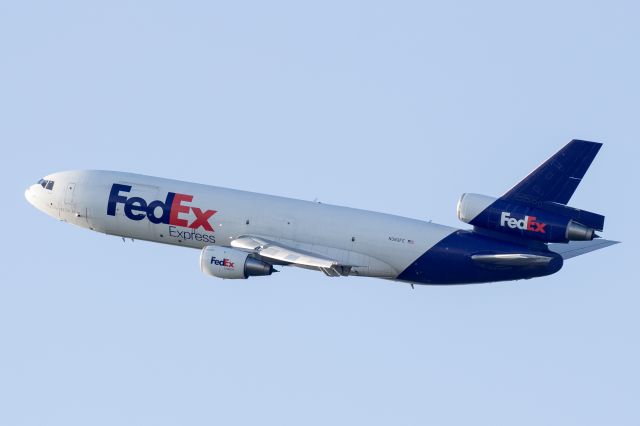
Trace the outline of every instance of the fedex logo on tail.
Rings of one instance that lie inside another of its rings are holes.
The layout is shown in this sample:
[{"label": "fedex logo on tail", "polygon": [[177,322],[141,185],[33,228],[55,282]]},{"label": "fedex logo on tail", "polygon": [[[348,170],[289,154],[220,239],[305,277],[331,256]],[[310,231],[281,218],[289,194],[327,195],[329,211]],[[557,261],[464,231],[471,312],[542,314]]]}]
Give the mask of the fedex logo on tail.
[{"label": "fedex logo on tail", "polygon": [[[130,192],[133,187],[129,185],[117,184],[113,184],[110,192],[107,209],[107,215],[115,216],[117,204],[123,204],[125,217],[137,221],[147,218],[151,222],[155,224],[165,224],[196,229],[201,227],[210,232],[215,232],[209,221],[209,219],[218,211],[214,210],[204,210],[189,205],[193,199],[192,195],[168,192],[165,201],[155,200],[149,203],[144,199],[140,197],[129,197],[121,194]],[[191,223],[186,219],[179,216],[182,214],[188,214],[193,211],[195,218]],[[157,217],[156,212],[160,213]]]},{"label": "fedex logo on tail", "polygon": [[510,212],[506,212],[502,211],[500,221],[500,226],[504,227],[508,227],[512,229],[517,229],[530,231],[532,232],[545,233],[545,223],[538,222],[536,216],[526,216],[522,219],[518,219],[511,217]]}]

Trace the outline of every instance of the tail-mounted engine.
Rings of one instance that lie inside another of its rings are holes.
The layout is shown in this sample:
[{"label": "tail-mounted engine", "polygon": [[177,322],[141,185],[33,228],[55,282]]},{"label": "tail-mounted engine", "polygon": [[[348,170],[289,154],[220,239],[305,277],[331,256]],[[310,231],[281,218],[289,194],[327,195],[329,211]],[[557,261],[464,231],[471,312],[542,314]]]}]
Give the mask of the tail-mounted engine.
[{"label": "tail-mounted engine", "polygon": [[598,237],[594,231],[602,231],[604,223],[604,216],[586,211],[572,208],[561,204],[549,202],[542,202],[535,205],[520,203],[511,200],[499,199],[478,194],[463,194],[458,202],[457,213],[459,219],[476,227],[496,231],[502,233],[545,242],[587,241]]},{"label": "tail-mounted engine", "polygon": [[217,246],[207,246],[202,249],[200,259],[200,264],[202,272],[209,275],[225,279],[245,279],[251,276],[258,276],[271,275],[275,270],[272,265],[254,257],[249,253],[236,249]]}]

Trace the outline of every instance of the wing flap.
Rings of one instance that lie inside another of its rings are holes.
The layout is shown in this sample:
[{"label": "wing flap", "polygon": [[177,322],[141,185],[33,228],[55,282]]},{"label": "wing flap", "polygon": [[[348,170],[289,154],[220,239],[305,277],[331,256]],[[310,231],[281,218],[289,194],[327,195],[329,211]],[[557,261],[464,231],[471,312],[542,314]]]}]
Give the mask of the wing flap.
[{"label": "wing flap", "polygon": [[252,236],[242,236],[235,239],[230,243],[232,247],[254,252],[264,257],[288,263],[310,267],[330,270],[332,271],[338,267],[347,267],[350,265],[342,265],[336,260],[325,257],[288,246],[284,244],[266,239],[262,237]]}]

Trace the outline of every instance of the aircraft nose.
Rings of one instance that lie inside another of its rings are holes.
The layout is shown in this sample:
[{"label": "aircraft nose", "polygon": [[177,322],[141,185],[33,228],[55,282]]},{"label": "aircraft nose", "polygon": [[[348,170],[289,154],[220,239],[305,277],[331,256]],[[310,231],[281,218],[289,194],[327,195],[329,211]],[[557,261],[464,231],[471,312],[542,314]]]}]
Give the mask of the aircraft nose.
[{"label": "aircraft nose", "polygon": [[33,191],[32,186],[31,186],[26,189],[24,194],[26,199],[30,204],[34,205],[33,198]]}]

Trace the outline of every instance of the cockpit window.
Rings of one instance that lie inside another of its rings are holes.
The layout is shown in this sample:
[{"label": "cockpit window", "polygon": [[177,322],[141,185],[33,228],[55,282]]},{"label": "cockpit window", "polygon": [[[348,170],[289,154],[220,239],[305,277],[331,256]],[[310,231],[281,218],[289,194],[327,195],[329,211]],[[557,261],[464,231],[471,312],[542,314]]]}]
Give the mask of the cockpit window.
[{"label": "cockpit window", "polygon": [[54,181],[50,180],[39,179],[37,183],[38,184],[42,186],[44,188],[48,190],[52,190],[54,185]]}]

